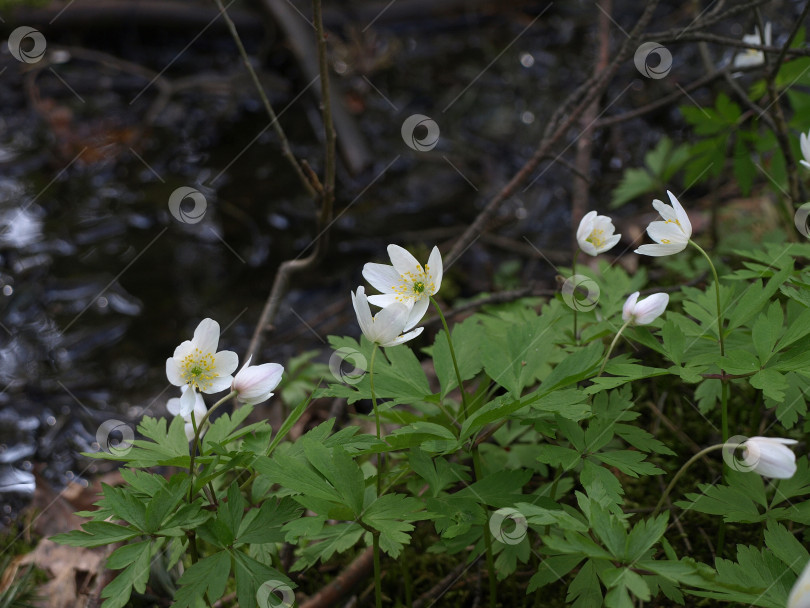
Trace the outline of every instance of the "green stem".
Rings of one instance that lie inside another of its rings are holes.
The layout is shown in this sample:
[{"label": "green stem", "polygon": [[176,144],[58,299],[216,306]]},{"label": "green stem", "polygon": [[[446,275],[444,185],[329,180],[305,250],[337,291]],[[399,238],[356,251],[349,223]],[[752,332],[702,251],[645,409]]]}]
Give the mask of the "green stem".
[{"label": "green stem", "polygon": [[723,443],[710,446],[700,451],[694,455],[683,465],[670,482],[664,491],[653,512],[651,517],[655,517],[659,512],[666,499],[669,495],[675,484],[690,466],[698,459],[713,451],[727,447],[735,449],[743,444],[728,444]]},{"label": "green stem", "polygon": [[431,296],[430,299],[437,311],[441,320],[448,341],[449,349],[459,389],[461,393],[463,414],[464,414],[464,421],[468,418],[467,396],[463,386],[463,384],[450,332],[444,315],[437,301]]},{"label": "green stem", "polygon": [[[440,306],[436,300],[431,295],[430,299],[437,311],[442,322],[447,339],[453,365],[462,400],[462,407],[465,421],[469,414],[467,402],[467,396],[459,369],[450,331]],[[490,592],[490,607],[495,608],[496,604],[496,591],[497,591],[492,543],[488,529],[484,529],[484,537]],[[471,450],[473,460],[475,479],[478,480],[482,478],[480,456],[477,443],[473,443]]]},{"label": "green stem", "polygon": [[[379,532],[373,530],[372,534],[373,542],[373,556],[375,587],[375,598],[376,608],[382,608],[381,581],[381,566],[379,538]],[[376,427],[376,434],[378,441],[381,441],[381,425],[374,384],[374,360],[379,346],[375,343],[371,355],[369,369],[370,387]],[[376,481],[376,495],[378,499],[382,492],[383,463],[384,455],[381,451],[378,455]]]},{"label": "green stem", "polygon": [[[495,575],[494,559],[492,549],[492,542],[488,526],[485,525],[484,534],[485,549],[489,583],[489,604],[490,608],[496,608],[497,586]],[[475,477],[477,480],[482,478],[482,473],[480,455],[477,448],[474,448],[472,452]]]},{"label": "green stem", "polygon": [[[578,311],[575,305],[573,308],[573,334],[574,344],[578,346],[578,329],[577,324],[578,318]],[[580,250],[578,245],[573,256],[572,269],[572,276],[576,276],[576,267],[578,256]]]},{"label": "green stem", "polygon": [[[195,456],[198,449],[202,452],[200,437],[201,431],[212,413],[223,404],[230,399],[238,394],[238,391],[233,390],[224,397],[215,403],[205,414],[198,425],[196,424],[194,412],[191,413],[192,424],[194,429],[195,434],[192,443],[192,448],[190,454],[189,474],[191,481],[189,492],[189,502],[192,502],[194,493],[194,472]],[[186,390],[194,390],[191,386]]]},{"label": "green stem", "polygon": [[[723,315],[721,307],[720,285],[719,278],[714,265],[711,259],[705,250],[692,240],[688,242],[699,251],[709,263],[715,281],[716,295],[716,304],[717,312],[718,332],[720,347],[721,357],[725,355],[723,332]],[[724,441],[728,438],[724,437]]]},{"label": "green stem", "polygon": [[609,347],[598,374],[597,373],[597,378],[601,376],[603,372],[613,350],[619,338],[623,332],[632,322],[632,318],[623,324],[615,336]]},{"label": "green stem", "polygon": [[375,602],[376,608],[382,608],[381,581],[380,547],[379,544],[379,532],[377,531],[372,532],[373,544],[373,556],[375,585]]}]

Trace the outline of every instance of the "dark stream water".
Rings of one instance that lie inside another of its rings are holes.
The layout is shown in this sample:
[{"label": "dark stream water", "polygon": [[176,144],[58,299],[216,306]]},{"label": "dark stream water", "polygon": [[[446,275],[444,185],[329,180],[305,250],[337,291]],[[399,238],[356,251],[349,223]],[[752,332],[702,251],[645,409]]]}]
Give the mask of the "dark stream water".
[{"label": "dark stream water", "polygon": [[[216,318],[224,329],[221,346],[244,353],[279,262],[305,251],[315,234],[315,208],[293,177],[228,33],[218,26],[195,39],[198,30],[150,28],[125,24],[96,32],[41,28],[49,43],[44,63],[25,65],[2,49],[0,71],[0,322],[0,522],[11,522],[34,490],[34,467],[57,489],[73,479],[83,484],[99,470],[77,452],[94,450],[98,426],[113,417],[135,425],[142,414],[165,415],[165,401],[178,392],[165,381],[165,360],[203,317]],[[356,176],[339,167],[337,212],[330,253],[316,272],[296,277],[260,359],[281,362],[309,348],[327,349],[321,339],[332,332],[358,335],[348,297],[366,261],[383,261],[388,242],[448,248],[454,237],[532,153],[547,118],[591,64],[593,14],[578,3],[562,3],[531,22],[544,6],[454,14],[428,21],[415,18],[344,29],[332,37],[343,94],[370,154],[371,163]],[[276,30],[254,31],[245,38],[249,53],[260,56],[267,90],[299,158],[306,158],[317,172],[322,162],[317,101],[301,71]],[[571,174],[560,166],[543,166],[532,186],[507,202],[500,214],[500,234],[525,247],[524,237],[542,249],[564,251],[568,248]],[[448,293],[465,296],[493,287],[502,263],[523,257],[480,242],[447,274]],[[661,134],[632,122],[616,137],[597,141],[593,170],[615,181],[620,167],[636,162]],[[160,91],[145,78],[59,48],[71,45],[94,49],[147,67],[184,86],[165,102],[152,125],[146,122]],[[423,153],[408,148],[399,132],[404,119],[416,113],[430,116],[442,130],[437,147]],[[201,222],[184,224],[173,217],[167,204],[172,193],[184,185],[202,192],[207,206]],[[637,107],[661,93],[628,65],[612,94],[631,86],[610,112]],[[540,259],[512,270],[517,283],[553,277],[555,271]],[[608,187],[592,189],[593,208],[606,209]],[[630,6],[616,18],[627,28],[637,10]]]}]

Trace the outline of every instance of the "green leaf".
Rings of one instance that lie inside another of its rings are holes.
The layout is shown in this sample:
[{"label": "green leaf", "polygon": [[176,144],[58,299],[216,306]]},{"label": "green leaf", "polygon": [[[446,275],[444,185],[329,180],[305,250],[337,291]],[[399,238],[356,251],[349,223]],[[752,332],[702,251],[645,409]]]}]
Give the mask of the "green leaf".
[{"label": "green leaf", "polygon": [[404,545],[410,543],[410,537],[408,533],[414,531],[414,526],[408,522],[427,518],[426,514],[421,512],[424,508],[422,502],[417,499],[400,494],[386,494],[373,501],[364,511],[361,520],[369,526],[380,532],[380,548],[394,558],[399,556]]},{"label": "green leaf", "polygon": [[[237,599],[240,606],[258,606],[258,608],[268,608],[273,604],[269,604],[271,596],[280,600],[279,607],[292,606],[295,600],[293,589],[295,585],[292,581],[277,570],[262,563],[239,551],[234,551],[233,556],[233,565],[236,582]],[[259,594],[260,587],[267,595]],[[259,598],[263,598],[264,602],[259,603]]]},{"label": "green leaf", "polygon": [[[483,365],[478,347],[479,337],[482,328],[478,323],[477,317],[473,316],[461,323],[455,325],[452,329],[452,339],[462,380],[467,380],[472,378],[481,371]],[[457,379],[453,366],[446,333],[442,331],[437,334],[432,351],[433,364],[441,386],[441,391],[440,395],[442,399],[452,390],[457,387]]]},{"label": "green leaf", "polygon": [[82,524],[83,531],[75,530],[50,537],[55,542],[76,547],[93,547],[112,544],[118,542],[131,539],[140,535],[140,531],[109,522],[99,521],[91,521]]},{"label": "green leaf", "polygon": [[637,478],[639,474],[644,475],[652,475],[663,474],[664,472],[653,464],[645,461],[645,457],[643,453],[630,450],[616,450],[618,451],[605,452],[593,454],[592,457],[617,468],[627,475]]},{"label": "green leaf", "polygon": [[285,535],[281,528],[287,523],[300,517],[302,512],[302,508],[287,496],[278,500],[270,499],[265,501],[258,509],[252,509],[246,514],[239,527],[234,544],[259,544],[284,541]]},{"label": "green leaf", "polygon": [[430,496],[435,497],[448,486],[461,481],[468,481],[469,477],[460,463],[450,463],[440,456],[432,457],[425,452],[418,448],[413,448],[410,453],[409,460],[411,468],[428,483],[430,490]]},{"label": "green leaf", "polygon": [[231,557],[227,551],[220,551],[193,564],[186,569],[178,581],[181,586],[175,594],[174,608],[190,608],[196,604],[196,600],[201,599],[208,593],[208,598],[212,601],[223,596],[231,569]]},{"label": "green leaf", "polygon": [[540,588],[559,580],[572,570],[583,560],[583,556],[579,555],[558,555],[554,556],[546,557],[541,560],[537,570],[530,580],[527,590],[528,594]]},{"label": "green leaf", "polygon": [[750,385],[756,388],[762,390],[765,397],[778,402],[784,401],[785,396],[784,392],[788,385],[784,375],[773,369],[762,369],[749,378]]},{"label": "green leaf", "polygon": [[160,529],[161,525],[185,497],[189,492],[190,479],[184,474],[180,474],[172,477],[167,485],[156,493],[152,498],[147,505],[145,515],[145,531],[151,534],[156,532]]},{"label": "green leaf", "polygon": [[106,598],[101,608],[123,608],[129,601],[133,589],[142,594],[145,590],[150,572],[149,568],[152,551],[152,542],[136,543],[138,548],[126,556],[130,564],[108,584],[101,593],[101,597]]},{"label": "green leaf", "polygon": [[752,328],[752,338],[755,349],[761,365],[764,366],[770,358],[776,344],[783,332],[783,327],[784,317],[781,303],[777,302],[772,302],[768,308],[766,314],[757,316]]}]

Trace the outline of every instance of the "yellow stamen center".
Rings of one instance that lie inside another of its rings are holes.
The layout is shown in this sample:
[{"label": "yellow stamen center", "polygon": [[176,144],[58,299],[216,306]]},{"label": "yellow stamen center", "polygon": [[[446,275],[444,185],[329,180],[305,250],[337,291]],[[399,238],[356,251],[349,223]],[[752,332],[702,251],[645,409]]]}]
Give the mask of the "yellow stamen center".
[{"label": "yellow stamen center", "polygon": [[392,286],[391,289],[396,295],[396,300],[403,303],[412,300],[420,300],[426,295],[431,295],[435,290],[435,284],[430,280],[429,271],[429,267],[426,265],[423,270],[421,266],[417,265],[414,272],[406,272],[400,275],[401,283],[397,285]]},{"label": "yellow stamen center", "polygon": [[668,239],[662,239],[661,242],[663,244],[669,244],[672,242]]},{"label": "yellow stamen center", "polygon": [[203,392],[210,387],[214,378],[220,376],[215,371],[215,362],[213,353],[203,353],[199,348],[195,348],[194,351],[185,356],[180,363],[181,375],[187,384]]},{"label": "yellow stamen center", "polygon": [[602,235],[604,234],[604,230],[598,229],[594,229],[591,233],[586,239],[586,241],[594,245],[594,247],[598,249],[605,245],[605,240]]}]

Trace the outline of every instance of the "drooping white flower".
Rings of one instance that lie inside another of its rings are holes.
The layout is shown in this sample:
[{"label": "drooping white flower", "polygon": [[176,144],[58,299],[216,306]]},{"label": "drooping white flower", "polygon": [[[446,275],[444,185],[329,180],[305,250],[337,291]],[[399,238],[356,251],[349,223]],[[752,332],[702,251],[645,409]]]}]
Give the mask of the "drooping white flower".
[{"label": "drooping white flower", "polygon": [[580,249],[584,252],[592,256],[608,251],[618,243],[621,237],[621,234],[614,234],[615,228],[611,220],[608,216],[598,215],[596,211],[589,211],[582,219],[577,230],[576,236]]},{"label": "drooping white flower", "polygon": [[810,560],[807,564],[794,584],[788,599],[787,608],[810,608]]},{"label": "drooping white flower", "polygon": [[404,330],[408,330],[417,325],[426,312],[430,297],[437,293],[441,285],[443,270],[442,258],[437,246],[432,249],[427,263],[423,268],[412,254],[400,246],[390,244],[387,249],[392,265],[369,263],[364,265],[362,276],[382,294],[368,297],[368,301],[373,305],[385,308],[396,302],[406,305],[410,312]]},{"label": "drooping white flower", "polygon": [[403,303],[395,301],[378,312],[376,316],[372,317],[368,299],[365,294],[364,287],[359,286],[356,293],[351,293],[352,301],[362,333],[370,341],[384,347],[394,346],[403,343],[416,337],[423,331],[421,327],[404,334],[410,311],[408,307]]},{"label": "drooping white flower", "polygon": [[809,169],[810,169],[810,132],[806,133],[800,133],[800,146],[802,154],[804,159],[799,161],[802,165]]},{"label": "drooping white flower", "polygon": [[795,453],[786,446],[798,443],[792,439],[755,436],[748,439],[743,444],[743,462],[748,468],[764,477],[783,479],[791,478],[796,472],[797,468]]},{"label": "drooping white flower", "polygon": [[666,191],[672,204],[668,205],[657,199],[653,201],[653,205],[665,221],[652,221],[647,228],[647,233],[657,244],[641,245],[635,252],[642,255],[655,256],[664,256],[674,254],[684,250],[688,244],[692,233],[692,226],[687,214],[675,196],[669,191]]},{"label": "drooping white flower", "polygon": [[166,371],[169,382],[176,386],[188,385],[201,392],[212,394],[220,392],[229,388],[233,379],[231,375],[238,365],[238,356],[232,351],[216,351],[220,333],[219,323],[207,317],[197,326],[192,340],[183,342],[175,349],[173,357],[167,358]]},{"label": "drooping white flower", "polygon": [[[198,426],[205,415],[207,411],[202,395],[189,387],[187,384],[181,387],[182,394],[180,398],[172,398],[167,401],[167,409],[169,413],[175,416],[182,416],[186,423],[184,428],[187,439],[190,441],[194,438],[194,427],[191,416],[192,410],[194,414],[194,420]],[[192,405],[188,410],[184,409],[184,403],[190,400]]]},{"label": "drooping white flower", "polygon": [[[747,49],[734,57],[733,67],[737,68],[744,67],[749,67],[763,64],[765,59],[764,54],[761,50],[751,49]],[[765,23],[764,34],[764,42],[757,26],[755,26],[753,34],[744,35],[742,39],[743,43],[767,46],[771,46],[771,22]]]},{"label": "drooping white flower", "polygon": [[280,364],[270,363],[254,366],[250,366],[252,355],[234,378],[230,389],[238,392],[237,401],[254,405],[265,401],[273,395],[273,391],[280,383],[284,369]]},{"label": "drooping white flower", "polygon": [[665,310],[669,300],[669,295],[665,293],[659,293],[653,294],[640,301],[638,299],[640,292],[637,291],[630,295],[624,304],[622,317],[625,322],[630,322],[631,325],[647,325],[660,316]]}]

